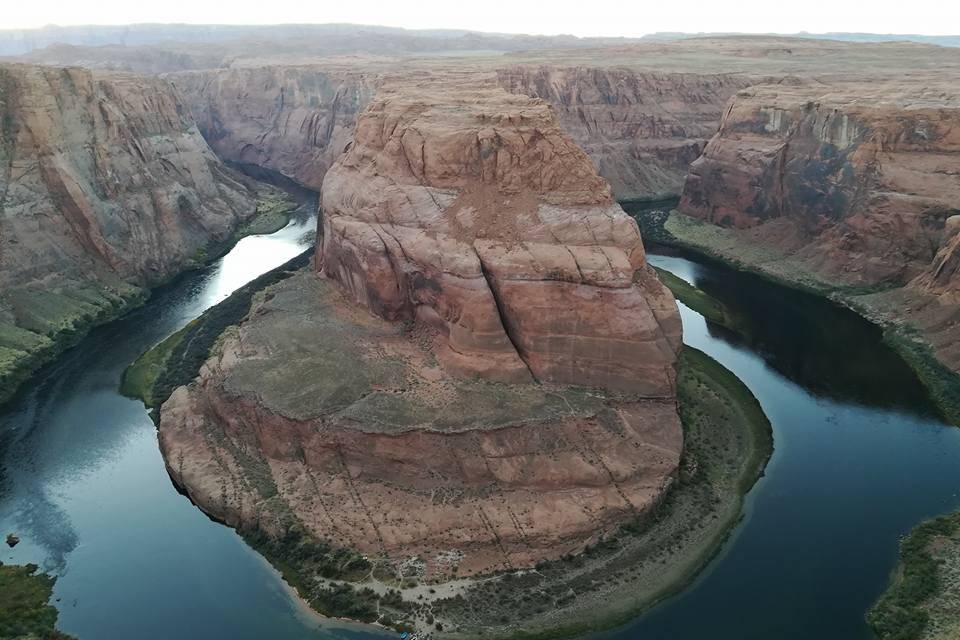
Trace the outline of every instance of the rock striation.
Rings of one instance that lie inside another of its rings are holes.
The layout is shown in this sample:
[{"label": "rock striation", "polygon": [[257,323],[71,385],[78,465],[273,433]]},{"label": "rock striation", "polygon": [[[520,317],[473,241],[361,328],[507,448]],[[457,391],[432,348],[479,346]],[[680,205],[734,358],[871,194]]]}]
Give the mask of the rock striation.
[{"label": "rock striation", "polygon": [[448,367],[463,374],[494,377],[503,382],[541,381],[601,387],[664,397],[673,395],[674,357],[680,345],[680,321],[673,298],[647,267],[638,227],[614,201],[608,183],[598,176],[588,157],[561,128],[546,102],[508,93],[493,84],[472,81],[468,88],[428,78],[411,87],[407,83],[385,84],[358,121],[352,146],[326,175],[323,188],[324,234],[317,265],[353,300],[384,319],[425,322],[442,334],[438,354]]},{"label": "rock striation", "polygon": [[319,191],[326,171],[349,143],[358,113],[369,103],[379,81],[378,74],[342,70],[314,65],[224,69],[173,74],[168,77],[185,98],[204,138],[221,158],[237,163],[255,165],[277,172],[308,188]]},{"label": "rock striation", "polygon": [[760,78],[743,74],[665,73],[619,67],[571,67],[518,65],[497,71],[500,84],[509,91],[543,99],[554,105],[559,121],[577,143],[593,160],[600,174],[610,182],[615,196],[620,200],[656,200],[680,195],[689,164],[699,157],[706,143],[716,131],[726,103],[733,94],[757,82]]},{"label": "rock striation", "polygon": [[[601,176],[610,182],[615,198],[652,200],[679,196],[688,165],[697,158],[717,127],[726,101],[737,91],[757,81],[755,77],[742,74],[659,73],[624,68],[517,65],[494,70],[498,83],[509,92],[543,99],[554,106],[559,122],[595,164]],[[311,189],[319,189],[325,173],[350,139],[359,112],[371,101],[382,79],[398,75],[394,67],[359,62],[362,71],[350,70],[338,61],[299,65],[270,65],[170,74],[170,78],[186,98],[205,138],[220,156],[231,161],[260,165],[280,173]]]},{"label": "rock striation", "polygon": [[[146,288],[180,272],[206,244],[227,238],[240,221],[256,212],[255,193],[219,161],[202,138],[170,83],[155,78],[99,73],[78,69],[3,64],[0,68],[0,340],[0,377],[34,367],[37,352],[53,348],[60,337],[116,313]],[[8,394],[12,385],[0,384],[0,397]]]},{"label": "rock striation", "polygon": [[850,285],[903,285],[927,270],[951,234],[947,220],[958,212],[960,184],[957,162],[960,142],[960,98],[953,87],[897,85],[849,85],[760,86],[740,92],[731,102],[718,132],[705,149],[703,156],[692,164],[678,211],[727,227],[756,229],[753,235],[772,246],[789,251],[821,277]]},{"label": "rock striation", "polygon": [[160,409],[160,442],[172,477],[207,512],[235,526],[258,529],[276,537],[300,527],[311,537],[356,549],[397,572],[439,580],[522,567],[580,550],[627,520],[645,515],[658,503],[677,475],[683,440],[676,408],[674,366],[681,341],[677,304],[646,263],[637,225],[613,201],[609,186],[560,126],[546,102],[502,90],[493,75],[419,75],[385,83],[359,119],[348,150],[325,175],[323,189],[324,228],[314,270],[303,270],[258,295],[245,321],[225,334],[193,384],[176,389]]}]

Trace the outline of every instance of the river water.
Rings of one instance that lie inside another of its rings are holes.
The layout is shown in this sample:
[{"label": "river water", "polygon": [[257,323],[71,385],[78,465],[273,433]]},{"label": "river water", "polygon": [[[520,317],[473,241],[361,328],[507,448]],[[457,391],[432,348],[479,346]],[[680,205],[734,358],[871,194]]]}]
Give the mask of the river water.
[{"label": "river water", "polygon": [[[748,497],[747,516],[718,557],[693,586],[628,626],[605,633],[603,637],[683,640],[775,638],[856,640],[871,638],[862,614],[883,588],[896,558],[898,537],[923,518],[960,506],[960,431],[939,422],[912,373],[881,343],[878,331],[852,314],[825,302],[722,267],[675,255],[650,255],[650,260],[720,298],[738,315],[739,333],[706,324],[702,317],[682,306],[685,340],[733,370],[755,393],[773,423],[776,450],[765,475]],[[158,291],[142,309],[95,331],[36,378],[22,396],[0,412],[0,535],[17,532],[22,544],[0,552],[3,562],[34,562],[59,577],[54,595],[60,613],[59,628],[84,640],[141,639],[248,639],[373,638],[382,635],[366,627],[320,622],[293,599],[277,573],[228,528],[210,521],[171,485],[157,446],[156,432],[142,405],[117,393],[121,373],[137,355],[251,279],[298,254],[312,242],[315,217],[303,213],[277,234],[246,238],[219,262]]]},{"label": "river water", "polygon": [[301,639],[357,636],[359,626],[320,624],[291,596],[277,573],[230,529],[211,521],[173,488],[158,449],[156,431],[142,404],[117,393],[122,372],[142,351],[178,329],[237,288],[304,251],[315,239],[316,217],[304,206],[286,228],[272,235],[243,238],[226,257],[157,291],[145,306],[121,320],[99,328],[29,384],[25,393],[0,414],[0,533],[16,532],[23,541],[11,551],[4,545],[0,552],[3,562],[34,562],[58,577],[54,595],[60,614],[58,627],[82,640],[227,638],[234,639]]}]

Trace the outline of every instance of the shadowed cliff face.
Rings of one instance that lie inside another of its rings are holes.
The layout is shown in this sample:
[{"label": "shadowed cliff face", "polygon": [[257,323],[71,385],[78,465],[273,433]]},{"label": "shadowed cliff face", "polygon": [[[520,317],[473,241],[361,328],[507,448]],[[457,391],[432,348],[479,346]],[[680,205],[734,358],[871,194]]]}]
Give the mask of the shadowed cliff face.
[{"label": "shadowed cliff face", "polygon": [[240,221],[256,212],[254,195],[218,159],[203,140],[169,82],[154,78],[94,73],[83,69],[4,65],[0,67],[0,335],[0,399],[8,395],[21,377],[48,356],[58,339],[118,313],[132,299],[143,295],[143,288],[175,275],[208,243],[225,239]]},{"label": "shadowed cliff face", "polygon": [[435,327],[443,336],[439,351],[449,368],[510,382],[537,380],[611,388],[656,396],[673,395],[673,363],[680,336],[679,318],[672,297],[647,268],[637,225],[614,203],[608,183],[597,175],[589,159],[558,124],[551,107],[542,101],[502,91],[491,79],[473,75],[466,78],[416,79],[386,83],[359,120],[351,149],[328,172],[323,185],[324,242],[316,257],[326,276],[334,280],[348,296],[377,315],[390,320],[417,320]]},{"label": "shadowed cliff face", "polygon": [[306,187],[319,190],[326,172],[350,140],[357,114],[370,100],[379,81],[377,75],[344,71],[330,71],[314,66],[291,66],[207,71],[172,75],[170,80],[184,95],[203,135],[220,157],[231,161],[257,165],[279,172]]},{"label": "shadowed cliff face", "polygon": [[544,99],[553,105],[561,124],[592,159],[601,175],[609,181],[618,199],[661,199],[680,194],[689,164],[699,156],[706,142],[716,131],[725,104],[735,92],[757,82],[759,78],[738,74],[655,73],[624,68],[552,67],[518,66],[498,71],[499,83],[509,91]]},{"label": "shadowed cliff face", "polygon": [[960,146],[960,100],[953,85],[915,86],[905,82],[898,85],[856,83],[837,86],[757,87],[742,91],[732,100],[718,132],[689,171],[679,211],[724,226],[752,229],[756,240],[796,254],[818,276],[845,284],[904,284],[933,267],[932,281],[941,284],[950,270],[950,244],[955,231],[944,222],[960,210],[960,174],[956,168]]}]

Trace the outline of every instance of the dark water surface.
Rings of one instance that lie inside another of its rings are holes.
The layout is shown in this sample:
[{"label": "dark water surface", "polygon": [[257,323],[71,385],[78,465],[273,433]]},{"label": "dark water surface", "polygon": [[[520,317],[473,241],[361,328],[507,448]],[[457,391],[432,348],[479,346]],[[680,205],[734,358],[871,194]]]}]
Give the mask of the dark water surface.
[{"label": "dark water surface", "polygon": [[228,255],[213,265],[158,291],[144,307],[119,321],[97,329],[52,366],[42,372],[20,398],[0,412],[0,533],[16,532],[23,540],[15,549],[1,548],[3,562],[34,562],[59,577],[54,594],[60,614],[58,627],[82,640],[228,638],[233,639],[354,637],[362,627],[319,625],[318,620],[290,596],[278,574],[230,529],[212,522],[174,489],[162,463],[154,426],[140,402],[122,397],[117,390],[123,370],[145,349],[176,330],[250,280],[302,252],[313,241],[316,219],[305,207],[285,229],[269,236],[245,237]]},{"label": "dark water surface", "polygon": [[748,497],[746,517],[721,553],[692,587],[627,626],[599,635],[604,638],[658,640],[868,640],[874,637],[864,621],[864,613],[886,585],[897,558],[898,539],[922,519],[960,507],[960,430],[942,423],[912,372],[881,341],[880,331],[851,312],[817,298],[717,264],[675,252],[671,255],[649,255],[650,262],[692,283],[722,301],[737,316],[738,334],[711,324],[681,304],[685,342],[708,353],[735,373],[754,392],[774,426],[775,451],[764,476]]},{"label": "dark water surface", "polygon": [[[898,537],[922,519],[960,506],[960,430],[942,425],[910,371],[881,343],[878,331],[852,314],[824,302],[721,267],[676,256],[652,255],[650,260],[721,299],[737,314],[738,334],[707,325],[701,316],[682,307],[686,342],[711,354],[745,381],[763,405],[774,426],[776,450],[765,477],[748,497],[748,515],[719,557],[690,589],[624,628],[605,633],[604,637],[683,640],[813,639],[862,640],[871,638],[862,614],[884,587],[896,557]],[[0,555],[5,562],[35,562],[60,577],[55,591],[62,629],[84,640],[142,639],[377,638],[369,628],[324,623],[324,628],[291,597],[278,575],[229,528],[213,523],[175,491],[163,467],[154,427],[141,404],[117,394],[121,372],[137,355],[251,279],[299,253],[310,241],[315,220],[305,216],[276,234],[245,239],[224,260],[157,293],[144,308],[95,332],[37,378],[24,395],[0,413],[0,535],[15,531],[24,542]]]}]

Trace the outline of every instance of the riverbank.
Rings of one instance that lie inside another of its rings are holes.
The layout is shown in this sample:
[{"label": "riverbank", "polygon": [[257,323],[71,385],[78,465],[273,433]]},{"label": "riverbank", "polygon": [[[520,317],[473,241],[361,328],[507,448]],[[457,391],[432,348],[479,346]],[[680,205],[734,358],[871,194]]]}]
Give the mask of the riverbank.
[{"label": "riverbank", "polygon": [[[685,446],[680,473],[665,498],[646,518],[624,524],[616,534],[597,540],[582,553],[538,564],[535,569],[488,574],[447,582],[433,582],[418,575],[399,575],[375,558],[364,558],[332,541],[314,540],[295,527],[279,538],[259,530],[242,529],[243,538],[275,566],[305,602],[321,613],[444,637],[549,637],[566,636],[614,626],[629,620],[686,586],[716,554],[741,517],[743,498],[761,474],[773,448],[770,425],[753,396],[730,372],[697,350],[684,349],[677,383]],[[155,406],[169,396],[172,389],[193,379],[223,330],[243,318],[256,291],[291,274],[290,263],[239,290],[230,299],[209,310],[173,341],[142,357],[134,367],[159,366],[147,396]],[[249,481],[262,486],[263,478],[250,476]]]},{"label": "riverbank", "polygon": [[0,561],[0,638],[29,640],[34,638],[46,640],[72,640],[72,637],[55,630],[58,614],[55,607],[49,604],[56,578],[42,573],[37,573],[38,567],[34,565],[6,565]]},{"label": "riverbank", "polygon": [[611,628],[631,620],[686,587],[716,555],[742,517],[743,498],[761,476],[774,447],[770,424],[753,395],[733,374],[704,353],[686,346],[681,355],[678,377],[678,396],[684,431],[684,456],[677,482],[651,517],[622,525],[617,535],[602,539],[581,554],[537,566],[533,571],[502,575],[473,585],[455,597],[438,600],[427,609],[447,630],[444,637],[467,638],[539,639],[568,637]]},{"label": "riverbank", "polygon": [[850,309],[883,329],[884,340],[914,371],[945,418],[956,425],[960,425],[960,375],[951,369],[936,355],[933,340],[941,340],[921,327],[935,324],[921,315],[932,302],[916,292],[908,292],[901,288],[889,289],[847,286],[819,279],[776,250],[753,243],[736,231],[712,225],[676,212],[637,210],[630,211],[640,225],[643,236],[663,245],[682,248],[710,258],[737,269],[753,273],[779,284],[824,297]]},{"label": "riverbank", "polygon": [[185,326],[145,352],[124,371],[120,392],[129,397],[140,399],[148,409],[157,410],[175,388],[188,384],[196,377],[204,361],[209,357],[211,349],[227,327],[239,323],[249,311],[254,295],[266,287],[286,279],[310,263],[314,248],[310,248],[282,265],[265,273],[232,293],[227,299],[213,306]]},{"label": "riverbank", "polygon": [[274,233],[287,224],[298,203],[282,192],[263,184],[260,188],[256,212],[225,239],[211,242],[193,256],[179,273],[155,284],[150,290],[114,278],[111,282],[79,282],[53,289],[33,289],[12,294],[17,298],[9,303],[16,309],[17,323],[0,321],[0,406],[8,402],[36,371],[55,360],[58,356],[75,345],[93,328],[114,321],[141,306],[149,299],[152,290],[168,285],[194,270],[202,268],[223,256],[245,236]]},{"label": "riverbank", "polygon": [[889,588],[868,613],[867,620],[881,640],[950,640],[960,637],[960,512],[928,520],[917,527],[901,542],[899,565]]}]

